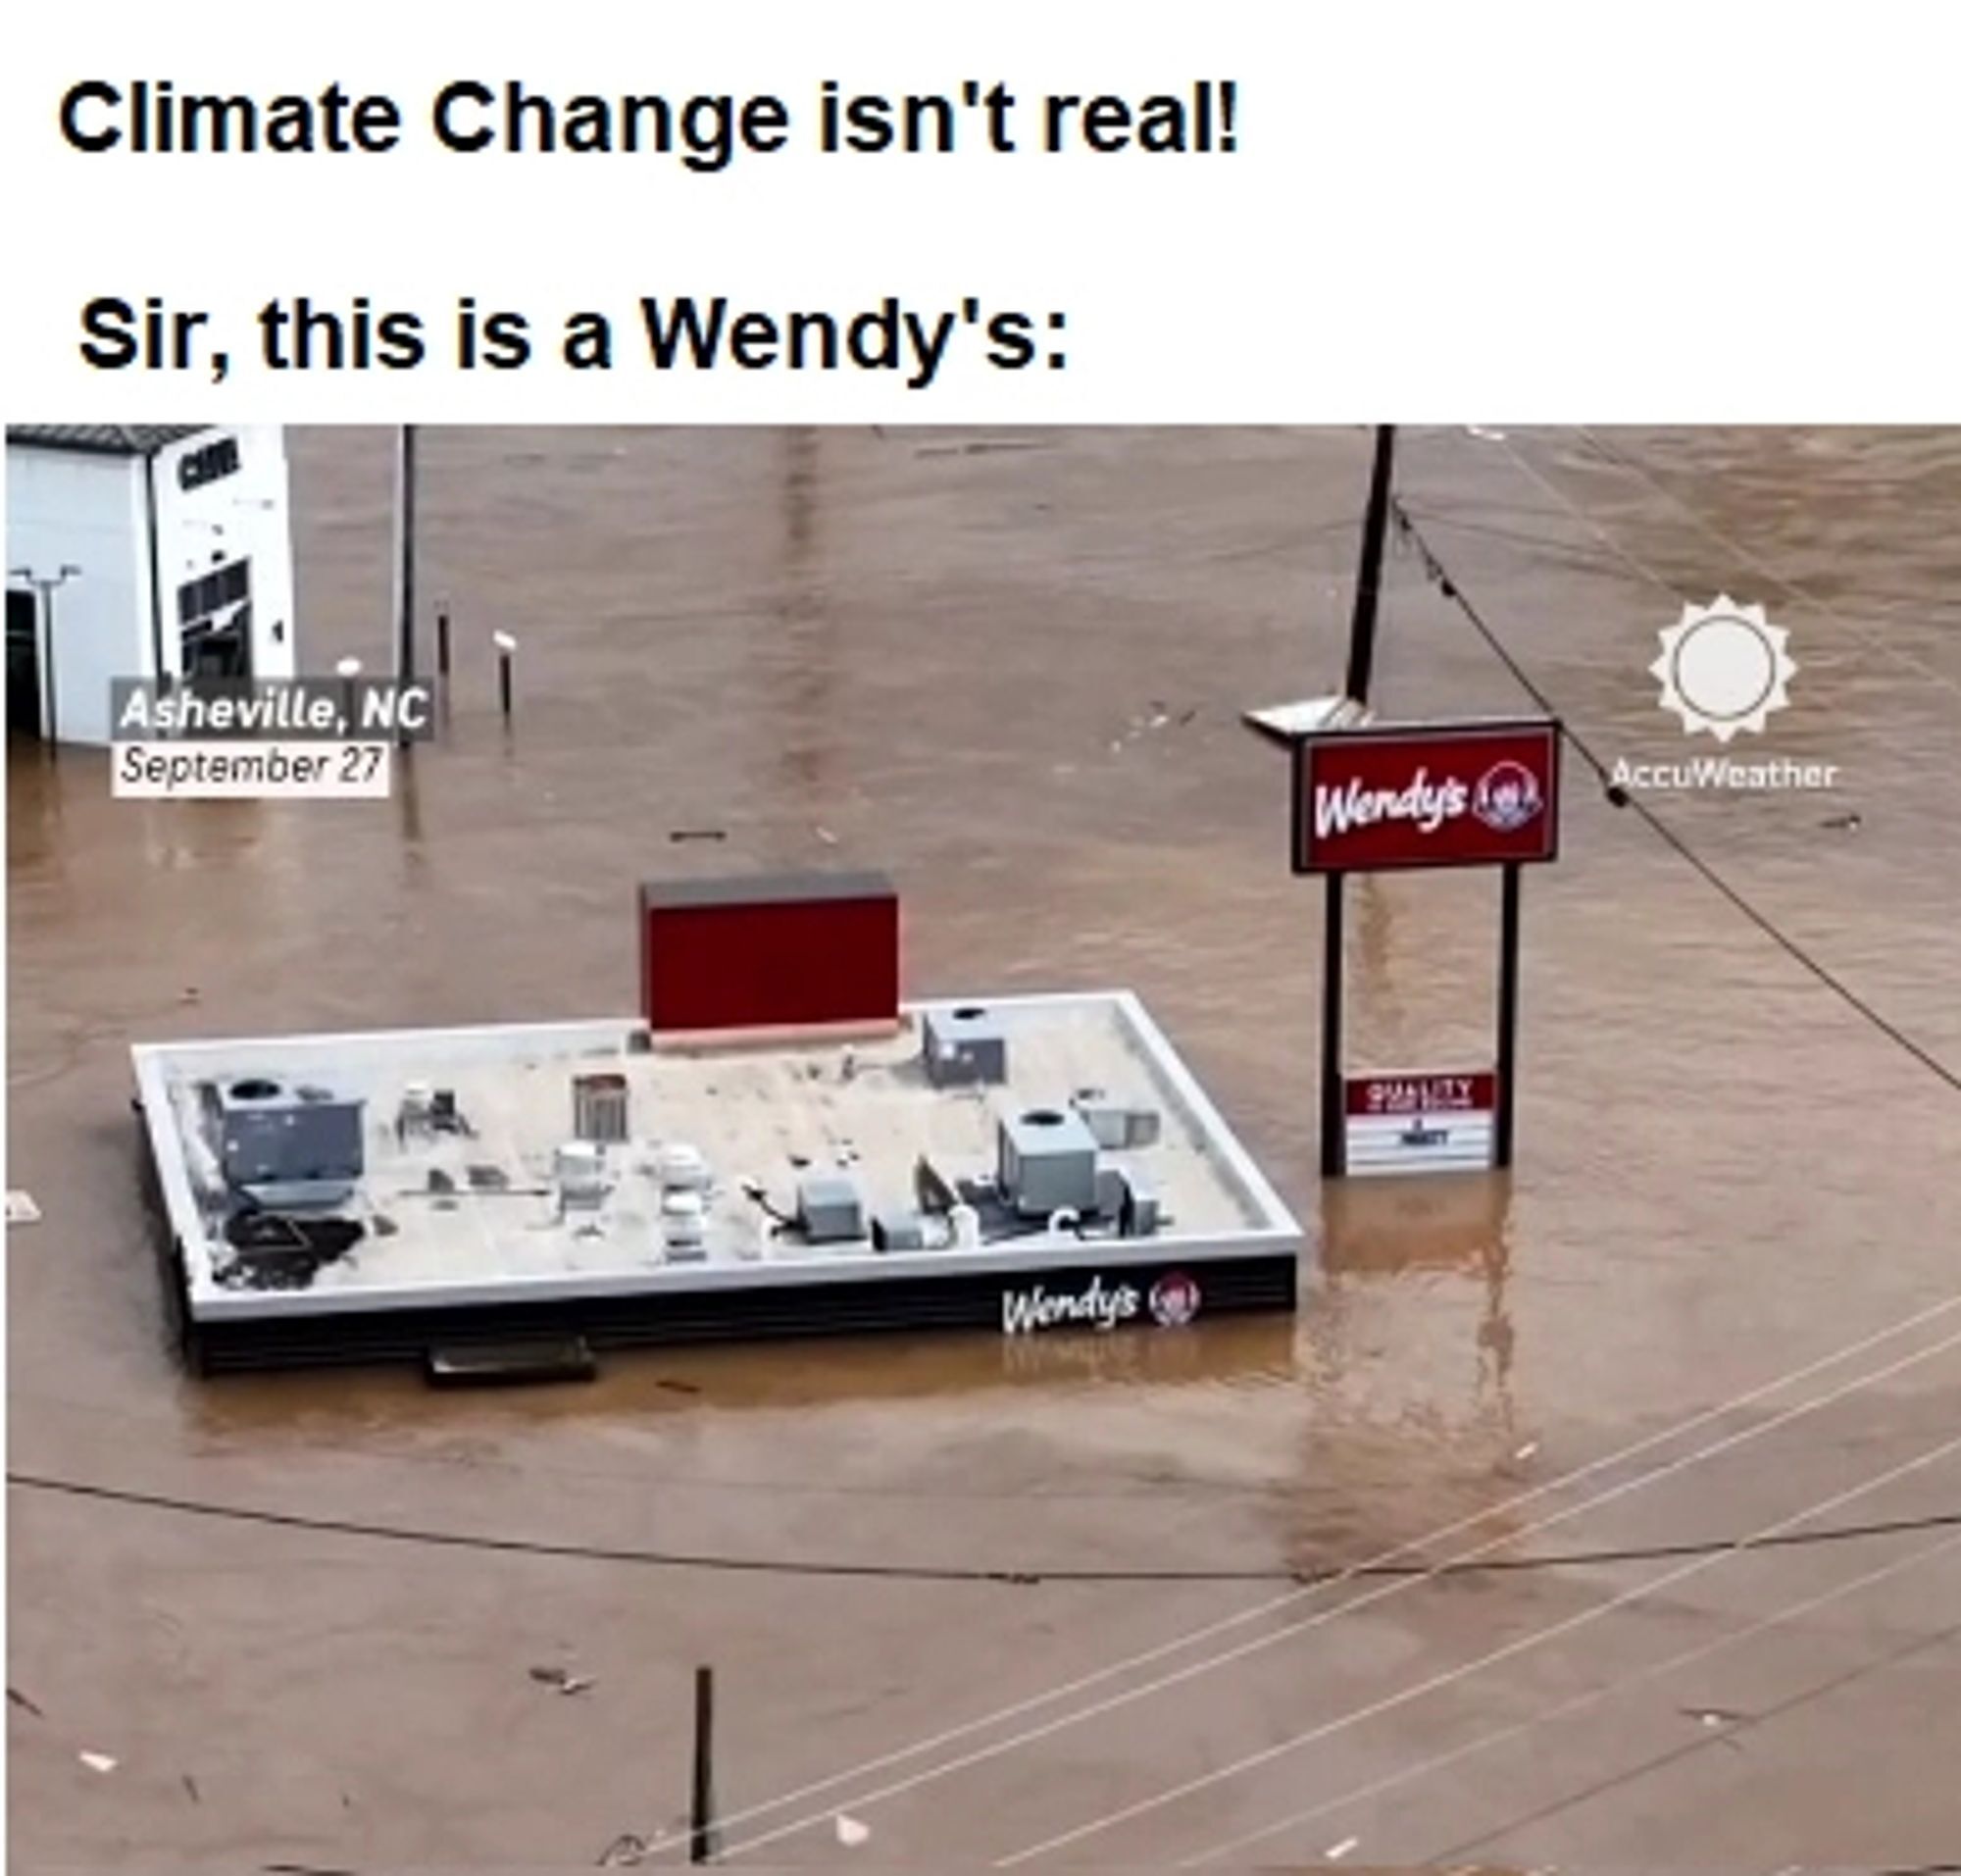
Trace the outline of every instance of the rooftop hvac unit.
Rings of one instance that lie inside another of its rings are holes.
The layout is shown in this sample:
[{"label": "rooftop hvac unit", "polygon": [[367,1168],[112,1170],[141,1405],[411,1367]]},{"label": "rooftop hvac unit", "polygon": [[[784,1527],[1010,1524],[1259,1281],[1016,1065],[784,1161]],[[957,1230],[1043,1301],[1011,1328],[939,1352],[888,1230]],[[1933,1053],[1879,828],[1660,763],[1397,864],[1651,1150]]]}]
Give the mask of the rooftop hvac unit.
[{"label": "rooftop hvac unit", "polygon": [[616,1072],[593,1072],[573,1076],[574,1134],[578,1139],[604,1143],[622,1143],[629,1139],[629,1085],[626,1075]]},{"label": "rooftop hvac unit", "polygon": [[1064,1208],[1087,1215],[1096,1209],[1097,1143],[1085,1121],[1075,1110],[1033,1109],[1000,1121],[998,1139],[998,1182],[1002,1195],[1023,1217],[1046,1217]]},{"label": "rooftop hvac unit", "polygon": [[699,1147],[688,1141],[673,1141],[662,1145],[654,1155],[653,1168],[657,1180],[664,1191],[706,1192],[712,1184],[712,1171]]},{"label": "rooftop hvac unit", "polygon": [[1137,1149],[1157,1144],[1161,1135],[1161,1116],[1156,1109],[1119,1101],[1100,1088],[1084,1088],[1072,1096],[1072,1107],[1081,1115],[1101,1147],[1112,1150]]},{"label": "rooftop hvac unit", "polygon": [[922,1251],[927,1245],[926,1215],[914,1210],[896,1208],[876,1213],[871,1224],[871,1239],[875,1250],[890,1252]]},{"label": "rooftop hvac unit", "polygon": [[597,1143],[582,1140],[566,1142],[557,1148],[553,1164],[561,1208],[590,1208],[602,1203],[606,1189],[603,1151]]},{"label": "rooftop hvac unit", "polygon": [[660,1222],[664,1247],[668,1258],[679,1261],[696,1261],[706,1257],[706,1208],[704,1199],[698,1191],[676,1189],[665,1192],[661,1200]]},{"label": "rooftop hvac unit", "polygon": [[856,1182],[848,1176],[836,1174],[812,1174],[798,1183],[797,1221],[807,1241],[814,1243],[855,1241],[866,1236],[865,1207]]},{"label": "rooftop hvac unit", "polygon": [[217,1086],[215,1096],[219,1157],[226,1183],[267,1206],[339,1203],[358,1182],[364,1169],[363,1101],[312,1085],[289,1086],[267,1077],[247,1077]]},{"label": "rooftop hvac unit", "polygon": [[936,1088],[1003,1084],[1008,1077],[1006,1034],[997,1017],[984,1006],[965,1005],[926,1013],[922,1023],[922,1058],[930,1082]]}]

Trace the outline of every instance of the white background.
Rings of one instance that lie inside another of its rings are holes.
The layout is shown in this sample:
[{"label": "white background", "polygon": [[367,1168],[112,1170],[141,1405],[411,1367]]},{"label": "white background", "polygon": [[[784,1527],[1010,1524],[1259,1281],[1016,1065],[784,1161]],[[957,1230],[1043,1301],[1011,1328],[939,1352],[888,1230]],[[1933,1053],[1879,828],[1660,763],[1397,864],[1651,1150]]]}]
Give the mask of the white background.
[{"label": "white background", "polygon": [[[1960,7],[1874,0],[1855,8],[1727,4],[1100,4],[579,6],[111,4],[16,10],[3,69],[8,244],[3,404],[10,420],[465,419],[964,421],[1929,420],[1961,418],[1954,270]],[[629,317],[614,372],[287,374],[238,370],[225,386],[167,374],[94,372],[77,358],[77,308],[95,293],[151,294],[221,313],[236,365],[249,350],[249,314],[273,294],[354,295],[439,315],[465,290],[552,319],[582,305],[630,314],[639,293],[725,292],[757,307],[860,309],[887,292],[934,309],[963,296],[1069,314],[1068,370],[1000,374],[969,358],[922,393],[881,375],[663,374],[647,369]],[[1229,157],[822,157],[797,148],[697,177],[670,157],[448,155],[423,133],[427,99],[446,79],[472,76],[569,92],[775,90],[808,123],[820,80],[901,91],[1005,79],[1016,92],[1176,89],[1200,76],[1240,84],[1240,149]],[[62,90],[85,77],[173,79],[183,91],[386,90],[403,106],[410,135],[387,156],[147,157],[71,152],[55,127]]]}]

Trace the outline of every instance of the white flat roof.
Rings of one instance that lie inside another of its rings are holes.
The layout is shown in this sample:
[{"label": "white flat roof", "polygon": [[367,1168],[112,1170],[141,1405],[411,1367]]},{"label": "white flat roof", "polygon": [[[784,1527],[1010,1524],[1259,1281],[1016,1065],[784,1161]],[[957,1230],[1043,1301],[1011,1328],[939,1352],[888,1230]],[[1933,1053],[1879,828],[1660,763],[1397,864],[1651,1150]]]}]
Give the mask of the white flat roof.
[{"label": "white flat roof", "polygon": [[[1104,1264],[1122,1249],[1194,1260],[1297,1249],[1299,1227],[1133,995],[1116,992],[942,1000],[908,1005],[896,1032],[871,1037],[653,1041],[637,1019],[136,1045],[131,1051],[166,1205],[182,1251],[190,1308],[197,1318],[300,1314],[455,1303],[969,1271],[1028,1262]],[[795,1213],[800,1179],[841,1173],[854,1182],[867,1214],[912,1209],[921,1155],[948,1182],[984,1181],[996,1171],[998,1122],[1035,1108],[1063,1109],[1085,1087],[1160,1117],[1156,1141],[1099,1155],[1156,1192],[1162,1215],[1157,1233],[1119,1243],[1036,1225],[968,1249],[876,1250],[867,1239],[812,1244],[772,1216]],[[362,1100],[363,1172],[335,1213],[364,1227],[359,1242],[295,1289],[265,1288],[236,1261],[224,1225],[239,1201],[225,1183],[207,1090],[254,1078]],[[558,1150],[574,1139],[573,1077],[599,1071],[626,1079],[629,1139],[605,1147],[604,1196],[594,1205],[565,1207],[555,1179]],[[1007,1078],[1001,1085],[935,1088],[924,1073],[921,1023],[929,1013],[982,1006],[1006,1037]],[[697,1147],[710,1169],[699,1256],[676,1255],[665,1242],[661,1152],[679,1142]],[[406,1090],[448,1090],[469,1131],[401,1134],[396,1123]]]}]

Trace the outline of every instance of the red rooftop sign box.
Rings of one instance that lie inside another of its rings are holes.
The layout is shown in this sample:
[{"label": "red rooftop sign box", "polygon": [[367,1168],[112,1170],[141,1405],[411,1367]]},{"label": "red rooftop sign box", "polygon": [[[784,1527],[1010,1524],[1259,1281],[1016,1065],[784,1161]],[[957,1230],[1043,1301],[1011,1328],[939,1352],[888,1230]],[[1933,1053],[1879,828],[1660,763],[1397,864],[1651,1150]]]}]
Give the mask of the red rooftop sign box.
[{"label": "red rooftop sign box", "polygon": [[879,873],[816,873],[649,882],[640,890],[642,1009],[649,1028],[657,1033],[789,1029],[835,1025],[885,1026],[899,1022],[899,900],[890,880]]},{"label": "red rooftop sign box", "polygon": [[1559,731],[1549,720],[1373,727],[1303,737],[1293,744],[1293,868],[1299,874],[1541,862],[1557,857],[1559,794]]}]

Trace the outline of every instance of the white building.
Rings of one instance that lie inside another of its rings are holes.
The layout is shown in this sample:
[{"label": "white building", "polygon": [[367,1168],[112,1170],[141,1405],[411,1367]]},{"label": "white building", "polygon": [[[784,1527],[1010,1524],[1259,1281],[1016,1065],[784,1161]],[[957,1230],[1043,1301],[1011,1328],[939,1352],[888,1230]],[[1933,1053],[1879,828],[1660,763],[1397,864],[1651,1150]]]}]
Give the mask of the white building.
[{"label": "white building", "polygon": [[7,431],[7,705],[9,734],[99,745],[109,740],[111,679],[225,675],[264,679],[291,677],[295,669],[294,590],[283,431],[276,427],[11,425]]}]

